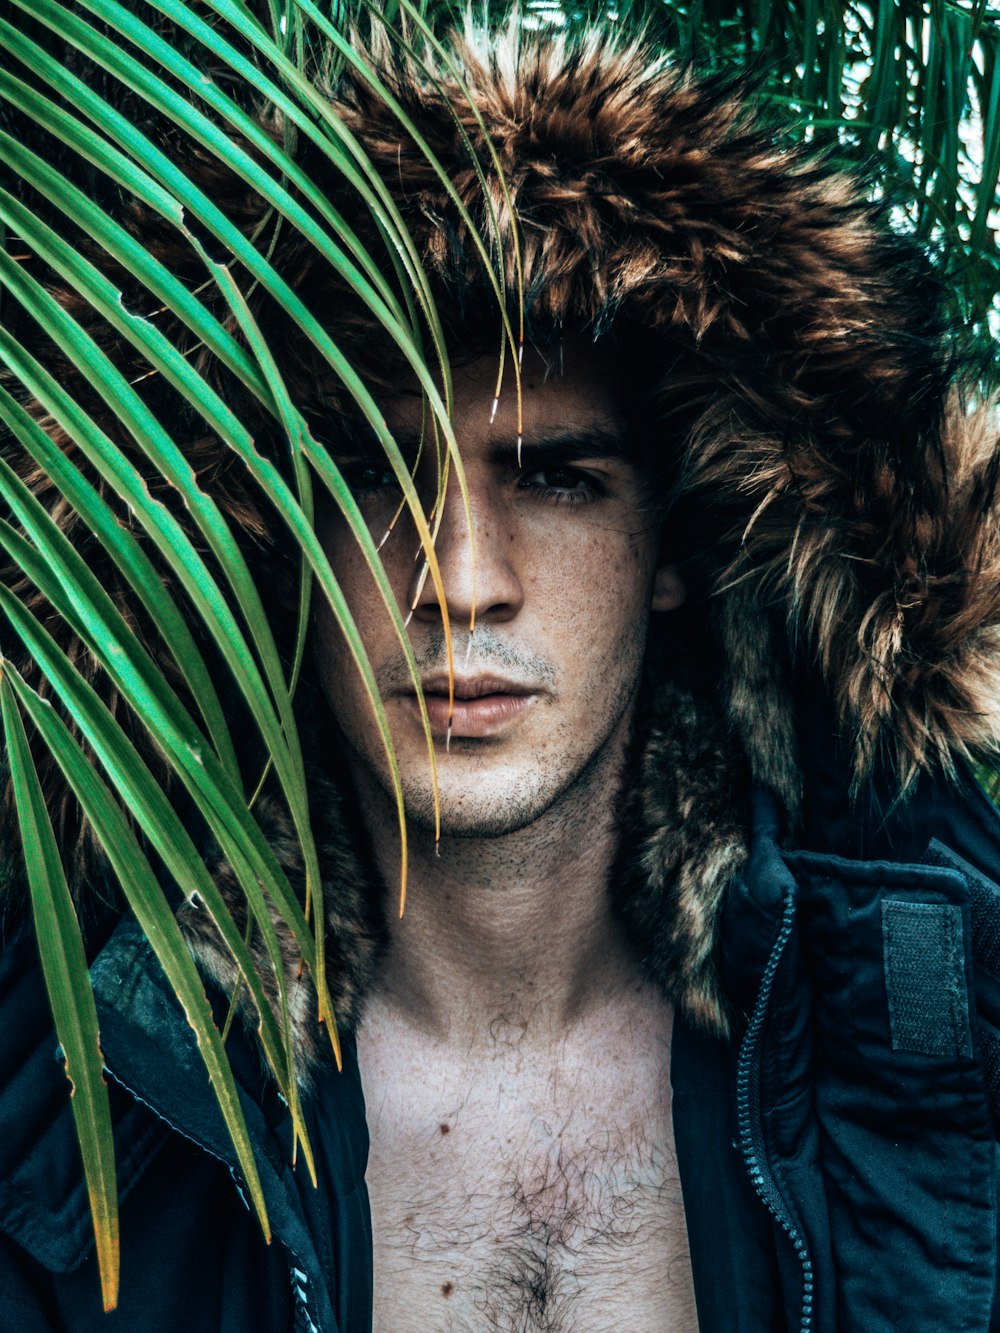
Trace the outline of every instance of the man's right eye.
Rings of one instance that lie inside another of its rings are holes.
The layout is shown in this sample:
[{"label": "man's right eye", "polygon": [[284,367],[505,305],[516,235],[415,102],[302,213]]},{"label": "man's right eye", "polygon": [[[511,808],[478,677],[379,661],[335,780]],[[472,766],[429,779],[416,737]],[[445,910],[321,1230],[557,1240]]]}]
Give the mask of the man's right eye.
[{"label": "man's right eye", "polygon": [[386,490],[398,490],[399,486],[394,472],[388,464],[360,460],[340,463],[340,471],[348,487],[356,497],[368,496]]}]

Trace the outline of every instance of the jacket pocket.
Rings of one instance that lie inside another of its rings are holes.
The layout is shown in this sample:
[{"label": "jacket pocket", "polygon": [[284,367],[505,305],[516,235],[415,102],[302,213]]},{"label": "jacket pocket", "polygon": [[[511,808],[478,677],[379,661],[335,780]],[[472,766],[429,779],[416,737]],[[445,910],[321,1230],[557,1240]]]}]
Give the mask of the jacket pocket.
[{"label": "jacket pocket", "polygon": [[832,1267],[836,1278],[836,1328],[867,1333],[986,1333],[993,1303],[996,1235],[995,1158],[982,1036],[975,1018],[972,916],[967,878],[951,866],[844,861],[834,857],[792,854],[785,859],[797,882],[802,970],[811,982],[814,1112],[817,1126],[817,1163],[825,1193]]}]

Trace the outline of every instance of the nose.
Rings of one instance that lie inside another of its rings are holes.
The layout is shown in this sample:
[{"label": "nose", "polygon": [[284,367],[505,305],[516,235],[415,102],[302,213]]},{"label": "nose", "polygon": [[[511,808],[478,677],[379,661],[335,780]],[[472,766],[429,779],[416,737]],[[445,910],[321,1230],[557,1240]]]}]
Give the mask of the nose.
[{"label": "nose", "polygon": [[[523,604],[523,588],[518,572],[519,553],[511,519],[498,496],[492,494],[486,481],[467,472],[469,511],[453,473],[449,479],[435,545],[449,617],[455,624],[468,623],[474,611],[476,620],[501,623],[515,617]],[[420,561],[409,593],[414,619],[430,623],[440,621],[442,614],[439,593],[429,575],[420,580],[424,563]]]}]

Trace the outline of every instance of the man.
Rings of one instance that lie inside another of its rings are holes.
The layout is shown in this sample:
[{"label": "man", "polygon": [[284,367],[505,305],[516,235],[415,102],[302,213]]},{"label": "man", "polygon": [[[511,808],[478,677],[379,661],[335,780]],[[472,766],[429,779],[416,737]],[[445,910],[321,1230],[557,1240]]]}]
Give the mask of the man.
[{"label": "man", "polygon": [[[523,447],[517,462],[517,402],[509,394],[489,419],[496,358],[487,355],[457,370],[455,406],[473,525],[470,531],[460,489],[449,489],[435,546],[457,642],[454,706],[450,707],[440,601],[412,558],[417,536],[395,531],[383,554],[401,605],[415,605],[412,629],[432,730],[447,746],[438,761],[443,843],[435,856],[433,796],[416,696],[393,627],[340,516],[320,525],[362,629],[389,716],[414,833],[408,909],[389,925],[389,939],[357,1036],[372,1142],[368,1171],[375,1245],[375,1326],[406,1329],[418,1310],[424,1326],[489,1326],[694,1327],[694,1315],[664,1064],[670,1044],[670,1008],[639,966],[607,893],[616,848],[618,803],[651,612],[671,611],[684,597],[678,573],[660,561],[661,525],[628,434],[620,397],[627,372],[612,353],[574,339],[563,350],[564,370],[531,353],[523,382]],[[319,627],[319,671],[348,749],[348,765],[383,882],[391,883],[400,853],[385,753],[332,616]],[[356,495],[374,531],[384,531],[399,500],[394,478],[382,467],[356,481]],[[419,437],[421,399],[391,405],[389,422],[401,444]]]},{"label": "man", "polygon": [[[456,362],[454,420],[468,488],[445,491],[436,546],[446,601],[424,575],[393,481],[330,389],[301,369],[302,399],[326,433],[381,550],[393,593],[407,612],[437,758],[443,836],[439,851],[419,703],[376,587],[332,507],[321,504],[316,525],[353,610],[386,704],[410,821],[409,905],[396,921],[387,895],[400,861],[387,767],[369,709],[330,613],[317,608],[311,636],[316,815],[325,832],[332,979],[346,1036],[343,1073],[312,1055],[305,1099],[320,1188],[290,1166],[288,1113],[261,1072],[251,1029],[231,1042],[276,1239],[263,1246],[186,1025],[135,925],[119,921],[92,965],[115,1111],[122,1212],[122,1300],[117,1314],[102,1316],[72,1129],[29,943],[19,936],[6,951],[2,1162],[3,1326],[13,1329],[632,1330],[989,1330],[994,1321],[996,1186],[994,1158],[1000,826],[965,764],[996,746],[1000,720],[1000,536],[992,503],[998,451],[985,419],[967,417],[952,386],[933,288],[919,256],[862,201],[856,185],[780,148],[731,101],[629,51],[510,31],[496,44],[458,48],[477,114],[453,100],[476,147],[484,118],[515,202],[533,346],[524,357],[521,405],[509,382],[494,413],[495,356],[485,352],[482,278],[461,218],[422,156],[363,87],[339,91],[340,108],[396,192],[438,285]],[[489,209],[446,96],[416,67],[385,54],[387,77],[484,228]],[[356,345],[425,495],[437,484],[430,450],[417,461],[423,406],[368,329]],[[193,905],[180,910],[205,975],[225,979],[225,954]],[[302,290],[349,323],[332,281],[299,269]],[[508,287],[517,289],[513,219],[496,198]],[[261,822],[281,850],[284,820],[272,801]],[[454,636],[453,704],[444,641],[445,616]],[[302,1017],[303,1058],[318,1045]]]}]

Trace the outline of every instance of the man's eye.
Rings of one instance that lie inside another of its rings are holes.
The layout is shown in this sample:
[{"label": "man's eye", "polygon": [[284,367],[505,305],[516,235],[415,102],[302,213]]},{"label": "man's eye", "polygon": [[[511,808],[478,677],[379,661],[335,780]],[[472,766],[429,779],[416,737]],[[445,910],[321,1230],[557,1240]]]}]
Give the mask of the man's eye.
[{"label": "man's eye", "polygon": [[536,491],[553,500],[568,502],[582,502],[594,499],[602,493],[602,487],[594,476],[572,467],[564,466],[554,466],[523,474],[519,482],[520,488]]},{"label": "man's eye", "polygon": [[358,461],[341,463],[340,468],[341,473],[350,490],[357,496],[368,495],[390,489],[398,489],[398,483],[394,473],[388,465],[375,462],[366,462]]}]

